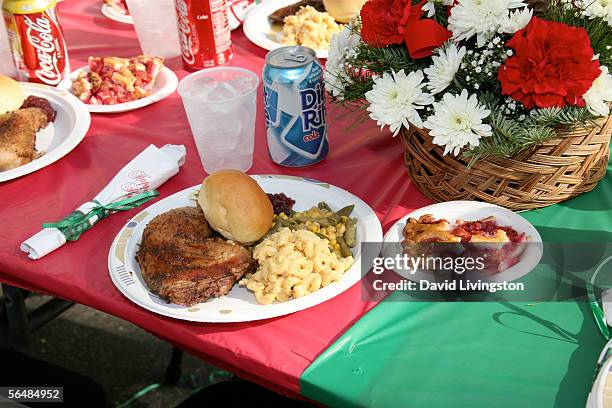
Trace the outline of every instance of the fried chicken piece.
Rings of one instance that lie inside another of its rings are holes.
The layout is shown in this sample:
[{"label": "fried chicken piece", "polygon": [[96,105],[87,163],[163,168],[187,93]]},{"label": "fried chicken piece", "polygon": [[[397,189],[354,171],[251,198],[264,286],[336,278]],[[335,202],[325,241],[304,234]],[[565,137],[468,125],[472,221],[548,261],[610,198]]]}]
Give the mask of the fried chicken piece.
[{"label": "fried chicken piece", "polygon": [[142,276],[149,290],[169,302],[186,306],[190,306],[228,293],[240,278],[248,272],[255,272],[256,263],[250,252],[242,246],[218,237],[208,224],[201,209],[197,207],[183,207],[160,214],[148,223],[143,233],[142,241],[136,257],[141,269]]},{"label": "fried chicken piece", "polygon": [[12,169],[28,163],[35,159],[36,153],[35,145],[36,141],[36,133],[47,125],[47,114],[42,109],[36,108],[25,108],[4,115],[0,115],[0,171]]}]

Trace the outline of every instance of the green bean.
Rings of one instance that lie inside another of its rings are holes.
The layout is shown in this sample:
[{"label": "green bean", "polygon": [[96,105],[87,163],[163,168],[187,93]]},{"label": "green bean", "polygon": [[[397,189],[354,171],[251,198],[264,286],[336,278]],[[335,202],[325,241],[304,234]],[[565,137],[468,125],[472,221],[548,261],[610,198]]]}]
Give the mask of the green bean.
[{"label": "green bean", "polygon": [[329,238],[325,235],[321,233],[317,232],[314,234],[317,235],[319,238],[328,240],[329,243]]},{"label": "green bean", "polygon": [[336,212],[337,215],[340,216],[350,216],[350,215],[354,209],[354,205],[350,205],[345,207],[344,207]]},{"label": "green bean", "polygon": [[339,215],[334,213],[335,214],[330,215],[327,219],[331,225],[335,225],[334,226],[338,224],[342,221],[340,216]]},{"label": "green bean", "polygon": [[322,227],[328,227],[336,224],[332,224],[328,218],[329,217],[323,217],[319,218],[311,217],[300,214],[299,215],[295,215],[295,217],[294,218],[300,222],[304,223],[309,222],[316,222]]},{"label": "green bean", "polygon": [[345,233],[343,234],[343,238],[348,247],[354,248],[357,242],[356,238],[357,232],[356,226],[357,228],[357,220],[354,218],[349,218],[346,223]]},{"label": "green bean", "polygon": [[301,213],[296,213],[292,218],[300,222],[305,222],[311,218]]},{"label": "green bean", "polygon": [[324,227],[323,228],[333,225],[327,218],[314,218],[310,221],[319,223],[320,227]]},{"label": "green bean", "polygon": [[332,210],[326,202],[319,202],[318,204],[318,208],[322,210],[327,210],[331,212],[332,212]]},{"label": "green bean", "polygon": [[278,220],[280,224],[282,227],[286,227],[293,230],[297,228],[297,226],[296,224],[293,220],[289,220],[282,218],[279,217]]},{"label": "green bean", "polygon": [[279,231],[281,226],[280,222],[278,221],[279,220],[275,221],[271,229],[269,230],[268,235],[270,235],[274,233]]},{"label": "green bean", "polygon": [[342,256],[343,257],[345,258],[353,255],[350,249],[347,245],[343,237],[336,237],[337,241],[340,247],[340,252]]},{"label": "green bean", "polygon": [[275,220],[273,225],[271,228],[266,234],[260,241],[260,242],[264,239],[279,231],[280,230],[282,226],[278,220],[279,219]]}]

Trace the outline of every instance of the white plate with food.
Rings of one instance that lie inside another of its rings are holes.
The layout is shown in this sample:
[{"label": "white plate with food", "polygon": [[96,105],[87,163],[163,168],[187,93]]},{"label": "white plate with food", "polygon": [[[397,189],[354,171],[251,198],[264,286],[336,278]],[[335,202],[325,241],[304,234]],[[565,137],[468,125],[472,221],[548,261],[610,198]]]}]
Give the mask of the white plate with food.
[{"label": "white plate with food", "polygon": [[89,128],[91,119],[89,113],[80,101],[71,94],[43,85],[28,83],[18,83],[9,78],[0,76],[0,113],[8,112],[0,115],[0,182],[14,179],[41,169],[53,163],[69,153],[82,141]]},{"label": "white plate with food", "polygon": [[127,7],[124,1],[118,0],[113,4],[117,4],[117,6],[111,5],[112,0],[109,2],[105,2],[101,7],[101,11],[104,16],[114,21],[127,24],[133,24],[133,19],[131,15],[127,11]]},{"label": "white plate with food", "polygon": [[[296,5],[297,0],[268,0],[257,5],[249,11],[243,25],[244,33],[251,42],[267,50],[272,50],[287,45],[302,45],[315,49],[318,58],[326,59],[328,55],[330,35],[342,29],[342,24],[334,22],[333,18],[326,13],[322,16],[317,15],[317,19],[323,16],[323,23],[308,23],[308,27],[317,27],[317,31],[301,26],[311,17],[324,10],[322,2],[312,3],[318,9],[313,8],[306,12],[293,9],[287,13],[277,14],[282,9]],[[284,15],[288,17],[292,16],[290,20],[285,20]],[[290,26],[286,25],[288,21]]]},{"label": "white plate with food", "polygon": [[[83,102],[89,111],[93,113],[120,113],[135,110],[159,102],[175,92],[178,84],[178,79],[175,73],[163,65],[163,59],[155,57],[143,56],[138,56],[131,58],[109,57],[90,57],[88,66],[73,71],[65,80],[61,82],[58,88],[70,92]],[[102,67],[112,67],[112,70],[103,70]]]},{"label": "white plate with food", "polygon": [[[267,319],[300,311],[331,299],[360,281],[361,242],[382,242],[382,228],[376,215],[366,203],[347,191],[325,183],[293,176],[244,176],[250,185],[245,188],[224,177],[230,173],[230,180],[237,172],[218,172],[204,181],[204,187],[198,185],[179,192],[151,206],[137,215],[119,232],[110,249],[108,263],[111,278],[117,287],[127,298],[144,308],[162,315],[184,320],[206,322],[237,322]],[[287,196],[295,201],[293,211],[279,209]],[[255,246],[252,242],[244,246],[228,240],[227,235],[239,240],[259,241]],[[208,230],[212,226],[226,236],[211,236]],[[327,238],[331,234],[343,243],[342,248]],[[278,213],[285,210],[291,216],[272,215],[272,208]],[[276,204],[272,207],[266,194],[276,194],[273,199]],[[323,200],[330,207],[317,206]],[[262,211],[268,219],[262,224]],[[342,250],[352,252],[352,259]]]},{"label": "white plate with food", "polygon": [[[490,256],[487,272],[472,271],[474,278],[490,282],[500,282],[516,280],[533,270],[541,260],[543,253],[542,239],[535,227],[520,215],[500,206],[476,201],[451,201],[427,206],[414,211],[397,221],[385,235],[382,253],[384,257],[393,257],[404,252],[403,242],[414,244],[413,248],[423,249],[419,245],[433,242],[454,243],[478,243],[484,247],[495,251],[494,256]],[[432,279],[432,272],[423,270],[396,270],[394,270],[403,277],[411,280]]]}]

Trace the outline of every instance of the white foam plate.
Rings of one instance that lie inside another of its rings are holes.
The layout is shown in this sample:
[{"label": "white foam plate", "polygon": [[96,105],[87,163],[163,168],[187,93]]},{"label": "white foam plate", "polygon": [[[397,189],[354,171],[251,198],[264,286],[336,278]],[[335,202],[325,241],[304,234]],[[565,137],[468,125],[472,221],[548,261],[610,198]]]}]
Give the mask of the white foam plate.
[{"label": "white foam plate", "polygon": [[[520,215],[500,206],[487,203],[472,201],[450,201],[424,207],[414,211],[397,221],[385,235],[382,253],[386,257],[392,257],[401,252],[401,242],[404,238],[402,232],[409,217],[418,219],[422,215],[431,214],[437,219],[444,218],[452,224],[457,220],[470,221],[476,221],[491,216],[496,218],[498,225],[513,227],[517,232],[526,234],[527,241],[533,243],[526,246],[518,263],[511,267],[497,274],[478,276],[475,272],[473,276],[489,282],[508,282],[518,279],[533,270],[541,260],[543,253],[542,239],[535,227]],[[403,270],[394,270],[398,274],[407,279],[415,281],[432,279],[431,273],[418,270],[413,274]]]},{"label": "white foam plate", "polygon": [[128,24],[133,24],[133,19],[131,15],[126,15],[121,13],[111,6],[107,4],[102,4],[101,11],[104,16],[112,20],[123,23]]},{"label": "white foam plate", "polygon": [[39,153],[43,153],[40,157],[27,164],[11,170],[0,171],[0,182],[14,179],[41,169],[62,158],[75,148],[83,139],[89,129],[91,120],[90,114],[84,106],[76,97],[65,91],[58,90],[49,86],[31,83],[20,83],[26,94],[46,98],[57,112],[55,122],[38,132],[36,138],[36,148]]},{"label": "white foam plate", "polygon": [[[152,104],[161,101],[176,91],[178,83],[178,79],[175,73],[167,67],[163,66],[157,78],[152,94],[139,100],[111,105],[102,105],[84,104],[89,111],[93,113],[120,113],[135,110]],[[78,76],[81,71],[89,71],[88,66],[74,71],[64,80],[58,86],[59,89],[70,91],[73,82]]]},{"label": "white foam plate", "polygon": [[[268,18],[272,13],[279,9],[296,3],[298,0],[267,0],[255,6],[248,12],[243,25],[244,32],[248,39],[255,44],[267,50],[272,50],[283,46],[280,42],[280,32],[275,31]],[[328,57],[328,50],[315,50],[318,58],[325,59]]]},{"label": "white foam plate", "polygon": [[363,201],[347,191],[325,183],[293,176],[260,176],[252,176],[267,193],[284,193],[296,200],[295,211],[306,210],[321,201],[326,201],[335,211],[351,203],[356,206],[351,216],[358,218],[358,243],[353,249],[355,261],[351,268],[345,272],[343,279],[303,297],[285,302],[266,305],[258,304],[253,293],[238,284],[225,296],[189,307],[168,303],[149,291],[142,278],[139,266],[135,258],[144,228],[155,216],[174,208],[197,205],[192,195],[200,189],[200,185],[179,192],[147,208],[132,219],[117,235],[109,251],[108,263],[111,279],[117,287],[127,298],[144,308],[158,314],[183,320],[206,322],[237,322],[258,320],[276,317],[300,311],[331,299],[361,280],[361,253],[360,242],[382,242],[382,229],[379,221],[372,209]]}]

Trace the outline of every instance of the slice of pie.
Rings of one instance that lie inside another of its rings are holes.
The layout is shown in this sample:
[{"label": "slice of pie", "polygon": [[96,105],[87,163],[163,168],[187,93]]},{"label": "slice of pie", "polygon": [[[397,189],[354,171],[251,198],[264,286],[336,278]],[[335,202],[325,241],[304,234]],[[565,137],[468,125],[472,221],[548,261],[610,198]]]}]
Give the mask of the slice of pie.
[{"label": "slice of pie", "polygon": [[110,105],[138,100],[150,95],[153,91],[158,76],[164,64],[163,58],[142,55],[130,58],[110,57],[89,57],[88,63],[89,71],[82,71],[72,85],[71,92],[85,103],[97,105]]},{"label": "slice of pie", "polygon": [[420,243],[443,242],[460,242],[461,238],[453,234],[453,230],[450,223],[444,219],[437,220],[431,214],[427,214],[420,217],[418,220],[414,218],[409,218],[407,223],[403,231],[404,238],[406,243]]},{"label": "slice of pie", "polygon": [[511,227],[498,225],[496,219],[492,216],[476,221],[471,221],[465,222],[459,219],[453,226],[445,219],[436,219],[432,214],[426,214],[417,219],[410,217],[403,231],[405,242],[416,243],[443,242],[474,242],[507,243],[511,242],[516,243],[525,242],[526,238],[524,233],[519,233]]},{"label": "slice of pie", "polygon": [[[466,257],[476,258],[480,257],[485,259],[486,272],[500,272],[518,263],[527,241],[526,234],[517,232],[513,227],[498,225],[496,218],[492,216],[476,221],[467,221],[457,220],[453,225],[444,219],[436,219],[432,214],[426,214],[417,219],[413,218],[409,219],[403,231],[404,240],[401,242],[407,254],[424,254],[430,256],[447,256],[452,253]],[[454,243],[454,245],[433,245],[436,243]]]},{"label": "slice of pie", "polygon": [[104,3],[108,5],[114,9],[121,14],[125,15],[129,15],[129,11],[126,2],[126,0],[104,0]]},{"label": "slice of pie", "polygon": [[511,227],[498,225],[495,217],[491,216],[481,220],[465,222],[458,220],[452,232],[454,235],[460,237],[462,242],[478,242],[501,243],[518,243],[525,242],[526,238],[524,233],[519,233]]}]

